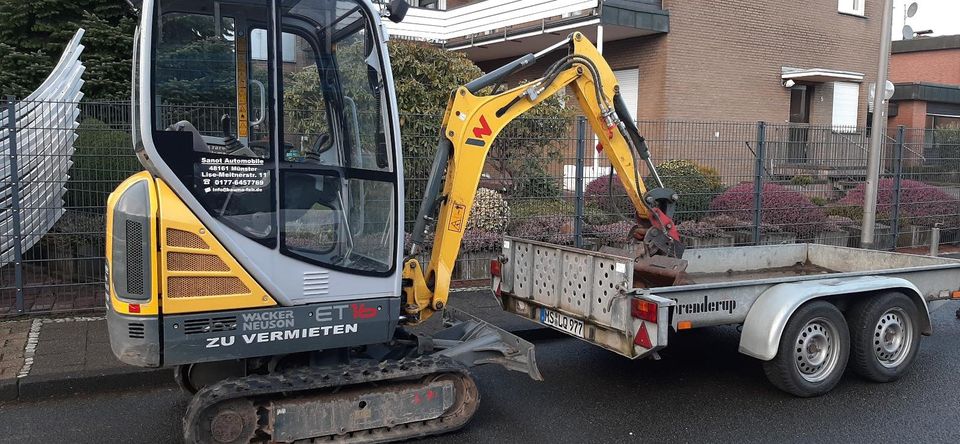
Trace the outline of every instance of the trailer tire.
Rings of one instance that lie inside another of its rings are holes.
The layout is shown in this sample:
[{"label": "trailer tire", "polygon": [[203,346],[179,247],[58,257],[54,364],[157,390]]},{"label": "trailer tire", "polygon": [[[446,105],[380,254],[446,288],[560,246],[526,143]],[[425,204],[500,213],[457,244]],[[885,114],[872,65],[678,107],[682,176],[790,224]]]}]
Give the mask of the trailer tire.
[{"label": "trailer tire", "polygon": [[920,315],[917,305],[907,296],[898,292],[890,292],[874,297],[867,297],[851,307],[847,312],[852,343],[850,367],[859,375],[874,382],[890,382],[898,379],[908,371],[915,359],[919,346],[920,334]]},{"label": "trailer tire", "polygon": [[811,397],[825,394],[835,387],[843,375],[849,355],[850,345],[849,331],[843,314],[831,303],[817,299],[804,305],[795,311],[787,323],[781,335],[777,355],[771,360],[763,363],[764,372],[772,384],[778,388],[799,397]]}]

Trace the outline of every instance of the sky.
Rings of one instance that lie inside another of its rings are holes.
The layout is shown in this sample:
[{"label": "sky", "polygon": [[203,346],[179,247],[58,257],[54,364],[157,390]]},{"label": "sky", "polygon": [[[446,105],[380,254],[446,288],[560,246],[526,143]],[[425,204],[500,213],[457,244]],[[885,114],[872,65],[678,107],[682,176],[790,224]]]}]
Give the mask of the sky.
[{"label": "sky", "polygon": [[891,36],[893,40],[901,40],[904,21],[904,12],[910,4],[915,1],[918,5],[917,13],[911,18],[906,18],[906,24],[910,25],[914,31],[933,29],[932,36],[960,34],[960,0],[893,0],[894,7],[892,24],[893,28]]}]

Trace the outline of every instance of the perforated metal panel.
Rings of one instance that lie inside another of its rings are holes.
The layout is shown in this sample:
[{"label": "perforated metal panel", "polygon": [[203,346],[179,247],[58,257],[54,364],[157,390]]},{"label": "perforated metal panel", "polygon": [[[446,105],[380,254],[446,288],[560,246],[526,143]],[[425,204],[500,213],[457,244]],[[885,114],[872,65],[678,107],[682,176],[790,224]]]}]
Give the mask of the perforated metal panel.
[{"label": "perforated metal panel", "polygon": [[618,295],[624,283],[628,282],[626,276],[626,264],[632,264],[632,261],[627,262],[614,259],[596,257],[593,262],[592,294],[589,296],[591,308],[590,317],[607,325],[611,324],[611,313],[613,298]]},{"label": "perforated metal panel", "polygon": [[543,246],[533,246],[534,253],[533,258],[534,265],[533,269],[534,277],[534,284],[532,288],[533,299],[546,305],[556,306],[559,298],[557,290],[557,280],[559,279],[560,265],[560,250]]},{"label": "perforated metal panel", "polygon": [[244,294],[249,293],[249,288],[239,279],[235,277],[203,277],[171,277],[167,279],[168,285],[168,289],[167,296],[171,298],[179,298],[223,295]]},{"label": "perforated metal panel", "polygon": [[229,271],[229,267],[219,257],[212,255],[191,253],[169,252],[167,255],[167,269],[173,271]]},{"label": "perforated metal panel", "polygon": [[591,287],[593,269],[590,265],[589,259],[583,255],[569,252],[564,252],[561,280],[561,296],[558,306],[562,309],[569,312],[583,312],[584,309],[589,307],[588,295],[590,291]]},{"label": "perforated metal panel", "polygon": [[[560,246],[511,238],[510,256],[513,260],[513,295],[533,300],[545,306],[586,317],[608,326],[619,325],[623,320],[613,321],[617,298],[623,298],[623,291],[630,288],[633,278],[633,260],[629,258]],[[622,318],[622,313],[616,314]]]},{"label": "perforated metal panel", "polygon": [[533,270],[532,258],[533,260],[532,247],[530,244],[520,242],[514,244],[513,251],[514,274],[513,291],[518,297],[527,298],[531,298],[531,274]]},{"label": "perforated metal panel", "polygon": [[209,246],[196,234],[186,231],[170,228],[166,229],[167,239],[167,245],[173,247],[177,247],[199,249],[209,249]]},{"label": "perforated metal panel", "polygon": [[144,295],[144,258],[143,256],[144,244],[147,240],[143,238],[144,231],[142,223],[127,219],[125,222],[126,258],[126,290],[129,295]]}]

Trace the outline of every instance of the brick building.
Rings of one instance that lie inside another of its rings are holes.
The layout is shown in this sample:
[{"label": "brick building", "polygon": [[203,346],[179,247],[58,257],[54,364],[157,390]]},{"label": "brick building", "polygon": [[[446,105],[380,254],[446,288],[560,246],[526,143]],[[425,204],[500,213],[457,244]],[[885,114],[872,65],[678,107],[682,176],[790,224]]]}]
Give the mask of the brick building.
[{"label": "brick building", "polygon": [[[637,117],[642,120],[675,119],[713,121],[807,121],[813,124],[865,126],[867,113],[866,86],[874,79],[879,46],[881,1],[843,0],[812,0],[800,6],[772,0],[735,0],[720,2],[712,0],[514,0],[418,0],[404,24],[391,26],[391,33],[402,38],[420,38],[463,52],[487,71],[525,53],[540,50],[572,31],[581,31],[596,42],[598,33],[603,33],[602,51],[624,84],[636,82]],[[782,86],[786,80],[794,80],[792,89]],[[432,9],[415,8],[423,4]]]},{"label": "brick building", "polygon": [[[649,140],[659,140],[658,151],[672,158],[697,158],[708,150],[718,156],[747,157],[743,142],[754,137],[754,122],[764,121],[782,125],[767,135],[775,141],[769,144],[789,168],[779,168],[777,174],[808,174],[795,171],[797,165],[805,168],[825,164],[824,159],[864,158],[867,143],[864,128],[867,122],[867,85],[874,81],[879,50],[881,0],[811,0],[801,4],[770,0],[545,0],[416,0],[404,23],[389,26],[394,37],[424,40],[464,53],[487,72],[525,53],[539,51],[574,31],[580,31],[597,43],[617,76],[626,100],[635,110],[635,117],[642,121],[742,122],[746,125],[698,127],[698,140],[666,140],[660,124],[645,132]],[[738,176],[753,168],[751,163],[715,164],[722,174]],[[536,77],[553,60],[544,60],[512,80]],[[707,135],[728,144],[703,144]],[[857,161],[853,168],[863,169],[866,163]]]},{"label": "brick building", "polygon": [[903,125],[910,128],[934,129],[955,126],[960,126],[960,35],[951,35],[893,42],[890,66],[890,79],[895,85],[895,93],[891,100],[895,109],[891,109],[890,126]]}]

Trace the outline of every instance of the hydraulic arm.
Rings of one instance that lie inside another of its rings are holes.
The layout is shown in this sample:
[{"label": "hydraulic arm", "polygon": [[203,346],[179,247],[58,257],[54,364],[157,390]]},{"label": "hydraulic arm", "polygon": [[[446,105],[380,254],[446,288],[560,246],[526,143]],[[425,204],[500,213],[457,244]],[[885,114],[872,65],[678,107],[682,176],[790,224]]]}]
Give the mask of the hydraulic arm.
[{"label": "hydraulic arm", "polygon": [[[404,264],[405,312],[411,322],[420,322],[445,306],[448,296],[451,276],[487,154],[495,138],[509,122],[568,86],[572,89],[605,154],[623,185],[636,211],[638,225],[630,234],[643,242],[643,259],[657,257],[654,267],[671,275],[678,275],[684,267],[665,265],[672,258],[678,263],[684,249],[671,218],[677,197],[673,190],[665,189],[650,156],[647,146],[619,92],[619,86],[613,71],[590,41],[580,33],[572,33],[568,39],[536,54],[528,54],[455,90],[449,99],[441,128],[442,132],[424,198],[415,224],[410,254]],[[547,69],[543,77],[500,93],[477,95],[486,87],[499,84],[508,76],[531,65],[544,55],[566,49],[567,53]],[[430,258],[425,271],[415,257],[423,246],[425,235],[433,224],[435,232]],[[638,167],[643,161],[658,187],[648,191],[643,182]]]}]

